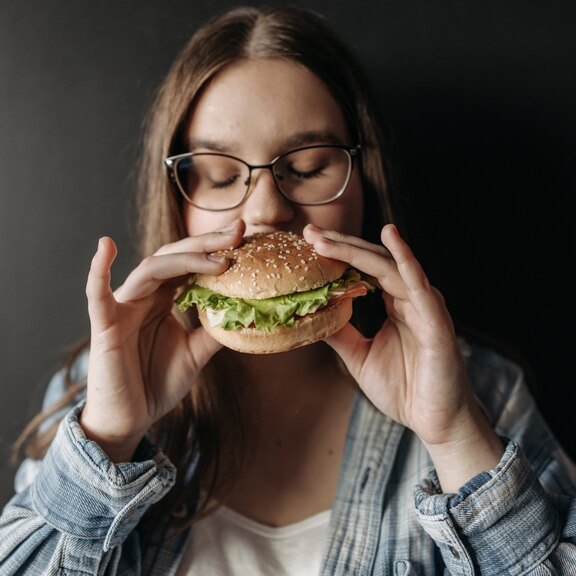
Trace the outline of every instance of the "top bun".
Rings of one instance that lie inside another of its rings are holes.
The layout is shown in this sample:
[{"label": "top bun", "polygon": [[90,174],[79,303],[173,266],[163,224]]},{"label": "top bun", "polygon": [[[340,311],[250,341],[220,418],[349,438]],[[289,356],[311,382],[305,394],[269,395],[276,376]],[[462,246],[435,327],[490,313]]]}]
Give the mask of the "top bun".
[{"label": "top bun", "polygon": [[318,255],[312,245],[306,242],[302,236],[292,232],[277,231],[279,232],[255,234],[245,237],[242,245],[237,248],[217,252],[232,260],[229,268],[219,276],[196,274],[195,283],[225,296],[247,299],[262,299],[315,289],[341,277],[348,267],[346,263]]}]

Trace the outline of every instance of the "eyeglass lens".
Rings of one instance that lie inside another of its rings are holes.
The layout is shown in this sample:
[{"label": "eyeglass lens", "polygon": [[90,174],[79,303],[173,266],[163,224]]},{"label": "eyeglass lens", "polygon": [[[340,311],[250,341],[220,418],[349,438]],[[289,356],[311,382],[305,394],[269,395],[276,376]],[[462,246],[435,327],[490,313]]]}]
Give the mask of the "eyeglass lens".
[{"label": "eyeglass lens", "polygon": [[[317,147],[293,151],[278,158],[271,168],[278,188],[284,196],[295,203],[304,204],[322,204],[335,199],[342,193],[348,182],[351,170],[351,157],[345,149],[326,147]],[[241,160],[214,153],[199,153],[178,160],[175,167],[175,174],[179,187],[191,203],[197,207],[216,210],[235,207],[242,202],[250,186],[250,168]]]}]

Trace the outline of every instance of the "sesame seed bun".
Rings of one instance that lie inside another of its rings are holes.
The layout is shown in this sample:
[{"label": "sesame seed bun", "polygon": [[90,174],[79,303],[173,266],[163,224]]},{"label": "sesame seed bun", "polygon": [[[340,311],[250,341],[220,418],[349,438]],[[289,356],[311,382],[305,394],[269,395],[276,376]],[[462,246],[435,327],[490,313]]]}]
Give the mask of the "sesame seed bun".
[{"label": "sesame seed bun", "polygon": [[196,274],[195,283],[225,296],[249,299],[262,299],[311,290],[341,277],[348,267],[346,263],[318,255],[312,245],[307,243],[302,236],[291,232],[278,231],[270,234],[256,234],[245,237],[242,246],[220,252],[232,261],[229,268],[219,276]]},{"label": "sesame seed bun", "polygon": [[[280,231],[268,234],[256,234],[246,237],[240,247],[220,252],[232,261],[229,268],[219,276],[196,274],[195,284],[228,297],[257,300],[312,290],[339,279],[349,267],[346,263],[321,256],[298,234]],[[227,330],[218,325],[211,325],[206,310],[198,310],[199,320],[207,332],[223,345],[240,352],[259,354],[282,352],[319,341],[337,332],[348,322],[352,314],[352,298],[344,298],[304,316],[296,318],[291,326],[278,325],[270,330],[262,330],[251,327]]]}]

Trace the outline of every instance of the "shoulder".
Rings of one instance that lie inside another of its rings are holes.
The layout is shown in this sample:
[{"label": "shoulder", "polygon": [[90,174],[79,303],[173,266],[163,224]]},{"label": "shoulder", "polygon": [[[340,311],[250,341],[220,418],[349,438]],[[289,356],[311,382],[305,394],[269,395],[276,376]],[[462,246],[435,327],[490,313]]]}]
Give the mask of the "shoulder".
[{"label": "shoulder", "polygon": [[[34,434],[38,437],[50,437],[54,432],[57,425],[72,408],[85,398],[85,381],[87,372],[88,356],[88,350],[86,346],[75,356],[73,362],[68,366],[63,367],[56,371],[48,383],[43,399],[40,413],[36,418],[40,420],[37,430]],[[14,487],[16,492],[21,492],[34,481],[41,467],[42,463],[40,456],[33,457],[29,456],[22,461],[15,474]]]},{"label": "shoulder", "polygon": [[69,383],[81,382],[86,379],[87,371],[89,350],[86,348],[79,352],[69,366],[63,366],[55,372],[48,385],[44,396],[42,408],[47,409],[59,401],[67,391]]},{"label": "shoulder", "polygon": [[538,473],[542,473],[562,451],[556,438],[541,413],[536,400],[526,382],[526,371],[519,363],[492,348],[462,340],[461,347],[467,368],[470,381],[477,398],[495,429],[500,436],[518,443]]},{"label": "shoulder", "polygon": [[[55,422],[60,420],[68,411],[73,406],[83,399],[85,395],[85,382],[87,373],[88,359],[89,354],[88,347],[84,347],[76,356],[71,364],[63,367],[58,370],[51,379],[46,389],[42,404],[42,411],[48,414],[40,427],[41,432],[48,429]],[[70,396],[71,386],[77,391]]]},{"label": "shoulder", "polygon": [[527,393],[529,392],[526,385],[524,369],[516,362],[493,348],[478,344],[462,338],[459,342],[471,384],[477,397],[493,418],[498,418],[506,407],[511,397],[519,387]]}]

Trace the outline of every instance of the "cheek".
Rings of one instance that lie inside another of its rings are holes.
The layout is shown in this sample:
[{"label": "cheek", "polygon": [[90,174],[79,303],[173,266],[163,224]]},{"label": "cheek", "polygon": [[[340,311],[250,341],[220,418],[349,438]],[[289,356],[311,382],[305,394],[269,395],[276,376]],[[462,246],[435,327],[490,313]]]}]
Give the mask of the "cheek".
[{"label": "cheek", "polygon": [[[360,236],[362,232],[364,201],[360,179],[357,177],[352,179],[347,189],[341,198],[335,202],[323,206],[309,207],[300,207],[299,215],[296,219],[302,221],[298,223],[302,228],[308,222],[315,224],[321,228],[332,229],[356,236]],[[219,212],[213,212],[200,210],[186,203],[184,207],[184,220],[188,236],[195,236],[213,231],[223,227],[242,216],[241,209]]]},{"label": "cheek", "polygon": [[238,217],[237,211],[233,210],[220,212],[212,212],[198,209],[186,203],[183,209],[183,213],[186,230],[189,236],[195,236],[207,233],[226,226]]},{"label": "cheek", "polygon": [[349,187],[344,194],[344,198],[346,203],[345,226],[344,231],[359,237],[362,234],[364,210],[364,196],[360,180],[360,178],[355,177],[351,182]]},{"label": "cheek", "polygon": [[360,236],[362,232],[363,214],[364,203],[361,185],[358,179],[353,179],[342,197],[335,202],[322,206],[315,207],[308,210],[308,221],[323,228],[332,229],[352,235],[356,236]]}]

